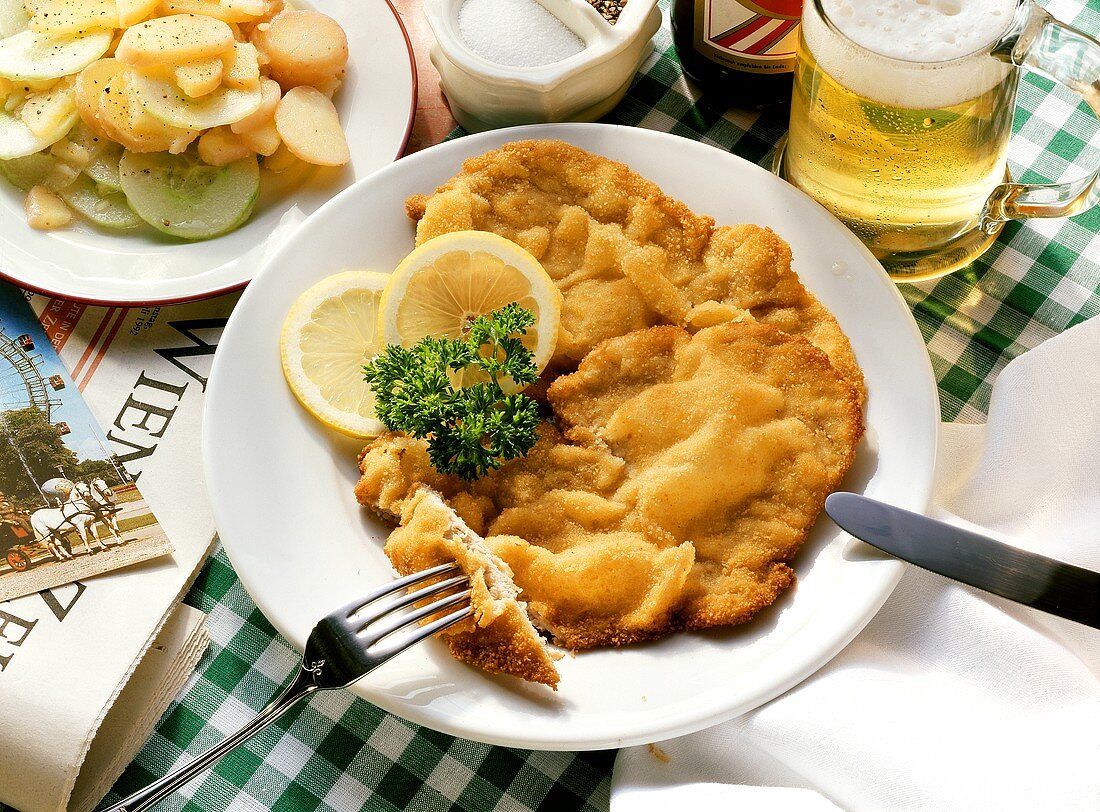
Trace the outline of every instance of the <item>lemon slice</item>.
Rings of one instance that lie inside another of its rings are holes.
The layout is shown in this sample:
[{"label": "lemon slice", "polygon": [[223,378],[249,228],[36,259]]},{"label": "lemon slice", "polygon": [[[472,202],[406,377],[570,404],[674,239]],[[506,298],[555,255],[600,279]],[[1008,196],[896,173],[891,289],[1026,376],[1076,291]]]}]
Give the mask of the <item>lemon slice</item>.
[{"label": "lemon slice", "polygon": [[461,338],[472,319],[514,302],[535,314],[535,321],[521,340],[533,354],[540,373],[550,360],[556,346],[562,303],[561,293],[536,258],[513,242],[490,232],[460,231],[439,236],[418,247],[400,263],[382,297],[379,318],[379,334],[383,343],[411,346],[424,336]]},{"label": "lemon slice", "polygon": [[374,395],[363,376],[362,366],[383,348],[376,338],[379,300],[390,278],[387,274],[364,271],[348,271],[328,277],[310,288],[297,299],[285,319],[280,338],[280,352],[284,374],[291,389],[306,410],[326,425],[344,434],[362,438],[375,437],[386,429],[376,417]]}]

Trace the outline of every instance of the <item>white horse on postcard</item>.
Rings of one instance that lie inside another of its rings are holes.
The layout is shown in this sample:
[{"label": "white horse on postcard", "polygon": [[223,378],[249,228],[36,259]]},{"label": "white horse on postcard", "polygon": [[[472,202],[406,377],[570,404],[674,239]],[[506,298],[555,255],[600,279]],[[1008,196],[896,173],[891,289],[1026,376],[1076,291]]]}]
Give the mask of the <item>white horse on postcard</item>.
[{"label": "white horse on postcard", "polygon": [[[80,482],[75,483],[75,489],[96,516],[93,525],[104,524],[119,543],[123,541],[116,517],[119,510],[116,505],[114,494],[103,478],[95,478],[90,483]],[[97,540],[100,535],[96,529]]]},{"label": "white horse on postcard", "polygon": [[113,509],[116,501],[113,491],[102,477],[97,477],[89,483],[93,493],[101,503],[110,507]]},{"label": "white horse on postcard", "polygon": [[82,496],[80,487],[74,487],[69,493],[68,498],[57,508],[43,508],[36,511],[31,515],[31,525],[37,539],[42,540],[57,560],[72,558],[72,552],[66,548],[63,539],[68,532],[75,530],[83,543],[86,555],[91,553],[90,536],[102,551],[108,548],[90,526],[96,521],[96,514]]}]

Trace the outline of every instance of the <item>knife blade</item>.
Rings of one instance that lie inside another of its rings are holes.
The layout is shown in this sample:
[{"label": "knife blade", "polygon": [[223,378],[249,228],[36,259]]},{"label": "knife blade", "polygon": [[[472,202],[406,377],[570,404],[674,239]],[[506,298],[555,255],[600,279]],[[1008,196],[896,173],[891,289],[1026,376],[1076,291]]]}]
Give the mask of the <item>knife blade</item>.
[{"label": "knife blade", "polygon": [[1100,573],[1031,552],[1027,552],[979,534],[853,493],[837,492],[827,498],[824,511],[842,528],[852,535],[885,552],[927,570],[1013,601],[1096,628],[1100,628]]}]

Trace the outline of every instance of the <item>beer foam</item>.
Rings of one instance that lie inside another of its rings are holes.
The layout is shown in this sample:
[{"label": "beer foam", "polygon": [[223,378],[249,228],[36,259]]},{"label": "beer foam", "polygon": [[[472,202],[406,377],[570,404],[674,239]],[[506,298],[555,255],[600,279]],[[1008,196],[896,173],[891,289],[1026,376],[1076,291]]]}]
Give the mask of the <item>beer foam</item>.
[{"label": "beer foam", "polygon": [[886,104],[914,109],[947,107],[971,99],[994,87],[1012,68],[984,54],[985,50],[1010,26],[1018,0],[819,0],[830,20],[847,38],[836,36],[813,7],[814,0],[809,0],[804,28],[806,40],[819,64],[840,83],[864,96]]}]

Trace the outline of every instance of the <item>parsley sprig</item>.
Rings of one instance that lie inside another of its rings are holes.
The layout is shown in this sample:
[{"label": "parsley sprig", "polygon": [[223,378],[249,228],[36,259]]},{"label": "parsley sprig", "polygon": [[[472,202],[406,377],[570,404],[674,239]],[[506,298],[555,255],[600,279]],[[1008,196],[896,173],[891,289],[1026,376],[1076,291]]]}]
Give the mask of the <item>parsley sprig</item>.
[{"label": "parsley sprig", "polygon": [[[505,461],[525,455],[536,442],[539,417],[536,401],[522,394],[505,394],[501,384],[509,379],[522,387],[535,381],[538,372],[532,354],[519,339],[535,321],[533,313],[513,303],[472,321],[463,339],[424,337],[409,349],[391,344],[364,367],[365,377],[375,392],[377,417],[389,428],[427,441],[431,464],[442,473],[453,473],[466,480],[476,479]],[[474,377],[478,382],[462,386],[453,384],[460,374],[467,379]]]}]

